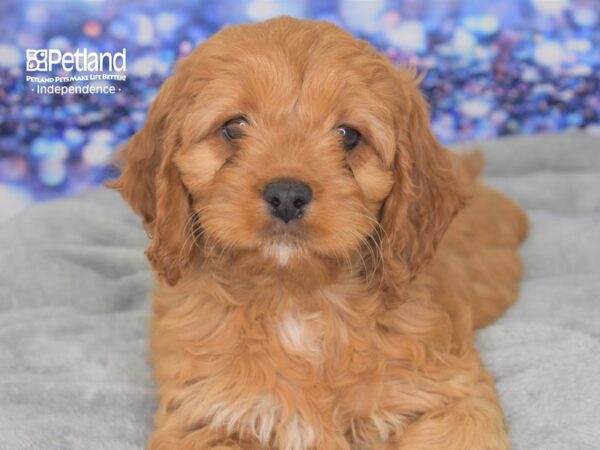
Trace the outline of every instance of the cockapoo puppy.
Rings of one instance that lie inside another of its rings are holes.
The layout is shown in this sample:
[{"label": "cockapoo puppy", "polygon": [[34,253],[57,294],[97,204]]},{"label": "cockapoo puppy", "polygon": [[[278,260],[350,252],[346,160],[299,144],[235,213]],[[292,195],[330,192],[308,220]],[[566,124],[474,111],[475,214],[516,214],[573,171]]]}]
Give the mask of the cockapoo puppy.
[{"label": "cockapoo puppy", "polygon": [[457,156],[440,145],[430,130],[427,105],[418,88],[419,79],[414,70],[396,67],[366,43],[328,23],[280,18],[257,24],[226,27],[180,62],[152,105],[145,124],[122,150],[123,172],[113,185],[141,218],[151,241],[146,254],[156,275],[151,351],[159,391],[159,405],[148,447],[153,450],[232,449],[257,450],[501,450],[510,448],[504,420],[492,379],[473,344],[474,330],[493,321],[516,299],[522,269],[517,250],[528,229],[526,216],[514,203],[476,180],[483,163],[479,154]]}]

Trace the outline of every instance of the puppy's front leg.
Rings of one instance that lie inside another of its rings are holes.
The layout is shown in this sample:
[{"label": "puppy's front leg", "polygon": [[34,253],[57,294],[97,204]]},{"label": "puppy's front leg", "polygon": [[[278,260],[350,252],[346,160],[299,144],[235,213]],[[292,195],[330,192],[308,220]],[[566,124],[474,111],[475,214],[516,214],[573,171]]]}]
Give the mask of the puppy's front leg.
[{"label": "puppy's front leg", "polygon": [[475,395],[457,400],[442,408],[425,414],[406,428],[399,441],[388,450],[510,450],[510,445],[500,404],[496,398],[491,379],[488,384],[484,382]]}]

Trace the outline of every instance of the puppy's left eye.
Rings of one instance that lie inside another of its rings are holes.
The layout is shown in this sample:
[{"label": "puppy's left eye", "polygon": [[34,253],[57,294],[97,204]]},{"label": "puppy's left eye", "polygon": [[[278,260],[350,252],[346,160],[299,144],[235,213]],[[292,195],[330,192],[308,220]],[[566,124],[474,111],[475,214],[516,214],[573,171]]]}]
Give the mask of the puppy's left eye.
[{"label": "puppy's left eye", "polygon": [[222,126],[222,132],[224,137],[229,141],[233,141],[244,136],[244,132],[243,128],[248,126],[248,122],[243,118],[239,117],[228,121]]},{"label": "puppy's left eye", "polygon": [[356,129],[349,127],[345,126],[341,126],[336,129],[336,131],[341,138],[345,149],[348,151],[353,150],[359,143],[361,139],[361,135]]}]

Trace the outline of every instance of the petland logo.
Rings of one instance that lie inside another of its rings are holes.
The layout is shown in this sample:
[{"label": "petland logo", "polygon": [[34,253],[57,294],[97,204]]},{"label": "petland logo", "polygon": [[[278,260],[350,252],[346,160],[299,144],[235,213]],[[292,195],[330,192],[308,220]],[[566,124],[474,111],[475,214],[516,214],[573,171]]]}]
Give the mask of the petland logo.
[{"label": "petland logo", "polygon": [[60,68],[66,72],[70,72],[74,70],[81,72],[99,72],[103,71],[116,72],[122,72],[126,71],[126,50],[124,47],[121,52],[88,52],[87,49],[78,49],[74,52],[63,52],[58,49],[26,49],[26,70],[29,72],[35,71],[42,72],[51,72],[56,68]]},{"label": "petland logo", "polygon": [[[26,81],[32,84],[31,91],[43,95],[77,95],[100,94],[114,94],[123,90],[118,84],[126,81],[126,48],[119,52],[92,52],[85,49],[78,49],[74,52],[63,52],[58,49],[26,49]],[[43,74],[38,73],[29,75],[30,72],[47,72]],[[59,74],[49,73],[58,70]]]}]

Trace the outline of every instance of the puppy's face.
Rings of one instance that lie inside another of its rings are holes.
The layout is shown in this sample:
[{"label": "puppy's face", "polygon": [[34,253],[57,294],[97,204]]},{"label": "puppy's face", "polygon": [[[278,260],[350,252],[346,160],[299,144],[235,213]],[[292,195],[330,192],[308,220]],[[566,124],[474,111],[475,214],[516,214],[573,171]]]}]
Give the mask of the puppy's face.
[{"label": "puppy's face", "polygon": [[[293,36],[280,35],[278,39],[242,34],[207,47],[197,66],[207,78],[188,106],[188,114],[181,126],[182,144],[173,159],[191,197],[205,240],[231,251],[252,251],[265,258],[274,258],[282,264],[312,256],[345,257],[373,231],[381,204],[390,192],[393,182],[392,164],[395,145],[392,115],[373,94],[377,91],[374,75],[363,66],[368,63],[353,40],[340,33],[346,40],[320,54],[315,54],[316,36],[311,34],[298,43]],[[373,69],[380,72],[386,69],[382,66]]]},{"label": "puppy's face", "polygon": [[[147,123],[125,149],[126,167],[115,185],[144,220],[154,240],[147,254],[159,272],[173,284],[194,253],[188,243],[200,241],[205,250],[218,248],[220,253],[245,253],[282,265],[310,263],[313,258],[346,260],[372,241],[381,248],[373,237],[387,235],[389,245],[410,247],[409,214],[424,214],[414,208],[417,195],[423,201],[454,181],[436,172],[448,165],[428,130],[425,106],[416,89],[412,72],[399,71],[367,45],[330,24],[281,18],[263,24],[228,28],[209,40],[179,65],[177,73],[165,84],[149,115]],[[451,216],[458,206],[451,203],[438,214]],[[423,233],[439,233],[424,224]],[[423,180],[423,174],[431,169],[431,179]],[[433,168],[421,167],[431,159]],[[408,228],[399,233],[400,222]]]}]

